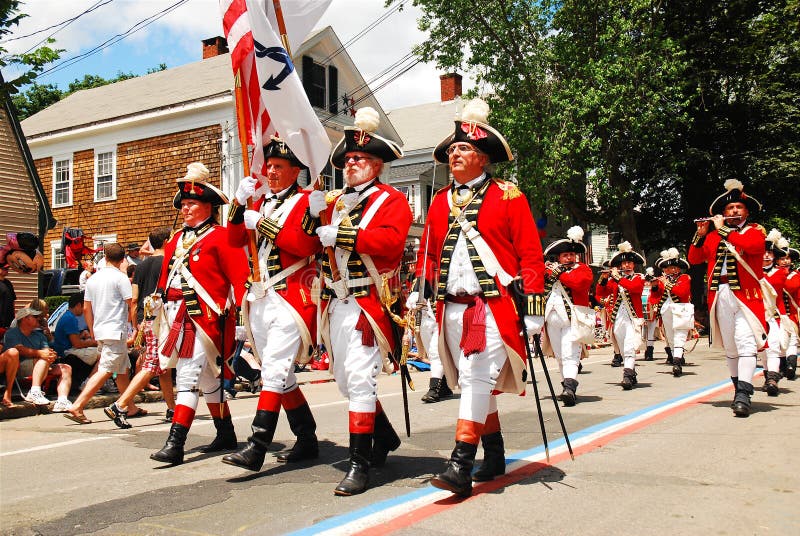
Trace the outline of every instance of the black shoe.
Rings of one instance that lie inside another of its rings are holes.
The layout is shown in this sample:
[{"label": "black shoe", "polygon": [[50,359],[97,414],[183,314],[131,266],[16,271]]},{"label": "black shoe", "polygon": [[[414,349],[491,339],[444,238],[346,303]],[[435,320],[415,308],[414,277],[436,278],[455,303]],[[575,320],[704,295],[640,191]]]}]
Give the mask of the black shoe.
[{"label": "black shoe", "polygon": [[120,410],[115,401],[111,406],[104,408],[104,412],[107,417],[113,421],[116,426],[122,429],[128,429],[133,426],[127,421],[127,411]]},{"label": "black shoe", "polygon": [[769,396],[776,397],[779,393],[778,382],[780,379],[780,373],[773,371],[767,371],[766,373],[765,390]]},{"label": "black shoe", "polygon": [[578,385],[577,379],[566,378],[562,383],[563,391],[560,397],[565,407],[571,407],[575,405],[577,401],[576,393]]},{"label": "black shoe", "polygon": [[582,363],[579,362],[578,371],[579,375],[582,372],[583,368]]},{"label": "black shoe", "polygon": [[793,381],[796,377],[797,359],[797,355],[789,355],[786,359],[786,378]]},{"label": "black shoe", "polygon": [[491,434],[480,436],[484,451],[484,459],[479,469],[472,474],[472,482],[480,482],[491,481],[496,477],[505,474],[506,468],[503,434],[499,431]]},{"label": "black shoe", "polygon": [[384,411],[376,414],[374,433],[374,440],[371,458],[371,466],[376,467],[384,466],[389,452],[396,450],[401,445],[401,440],[388,419]]},{"label": "black shoe", "polygon": [[369,461],[371,457],[371,452],[373,440],[373,434],[358,434],[350,433],[350,467],[345,477],[334,490],[334,494],[338,496],[349,496],[362,493],[366,490],[368,484],[369,474]]},{"label": "black shoe", "polygon": [[622,354],[614,354],[611,364],[612,367],[618,367],[623,366],[623,359],[621,355]]},{"label": "black shoe", "polygon": [[277,461],[281,463],[295,463],[318,458],[319,454],[319,450],[317,437],[315,433],[316,429],[316,424],[312,413],[307,403],[296,408],[285,411],[292,431],[297,438],[297,440],[291,449],[284,450],[276,454]]},{"label": "black shoe", "polygon": [[174,417],[174,409],[168,408],[165,413],[164,420],[168,422],[172,421]]},{"label": "black shoe", "polygon": [[157,452],[150,455],[151,459],[157,461],[174,465],[182,464],[184,457],[184,446],[189,429],[181,424],[173,423],[170,430],[168,437],[163,448]]},{"label": "black shoe", "polygon": [[654,347],[652,346],[647,346],[644,355],[644,361],[650,361],[654,360],[653,353],[654,355]]},{"label": "black shoe", "polygon": [[226,455],[221,459],[223,463],[236,466],[253,471],[259,471],[263,465],[266,454],[266,450],[255,444],[249,442],[244,448],[237,452]]},{"label": "black shoe", "polygon": [[625,368],[623,373],[623,377],[621,385],[624,390],[630,390],[638,383],[634,369]]},{"label": "black shoe", "polygon": [[433,403],[438,402],[453,395],[452,391],[447,384],[446,378],[430,378],[429,383],[429,391],[420,399],[426,403]]},{"label": "black shoe", "polygon": [[470,474],[473,467],[478,445],[474,445],[460,441],[457,441],[445,471],[432,479],[431,484],[437,488],[447,490],[457,495],[464,497],[469,497],[472,493],[472,479]]},{"label": "black shoe", "polygon": [[666,361],[665,359],[665,364],[670,365],[674,364],[673,363],[673,357],[672,348],[668,346],[664,349],[667,356]]},{"label": "black shoe", "polygon": [[210,444],[199,447],[199,452],[208,453],[219,452],[225,450],[234,450],[238,448],[238,444],[230,414],[224,418],[214,418],[213,420],[217,433],[214,439]]},{"label": "black shoe", "polygon": [[749,417],[751,406],[751,397],[754,391],[752,384],[742,381],[738,381],[735,395],[732,407],[734,414],[739,417]]},{"label": "black shoe", "polygon": [[682,374],[682,366],[678,363],[679,364],[674,364],[672,368],[672,372],[674,377],[680,377]]}]

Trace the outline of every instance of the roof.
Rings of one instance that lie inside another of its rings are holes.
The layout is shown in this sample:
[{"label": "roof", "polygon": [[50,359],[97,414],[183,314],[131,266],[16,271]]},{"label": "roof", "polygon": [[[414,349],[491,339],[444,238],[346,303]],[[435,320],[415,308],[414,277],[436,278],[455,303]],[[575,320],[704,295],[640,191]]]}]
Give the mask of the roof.
[{"label": "roof", "polygon": [[233,85],[230,54],[223,54],[204,60],[95,88],[76,92],[21,122],[26,138],[43,134],[65,130],[203,99],[231,92]]},{"label": "roof", "polygon": [[449,134],[453,132],[456,113],[460,100],[450,100],[452,101],[430,103],[400,108],[390,111],[387,115],[402,139],[406,142],[403,149],[406,153],[417,150],[432,149]]}]

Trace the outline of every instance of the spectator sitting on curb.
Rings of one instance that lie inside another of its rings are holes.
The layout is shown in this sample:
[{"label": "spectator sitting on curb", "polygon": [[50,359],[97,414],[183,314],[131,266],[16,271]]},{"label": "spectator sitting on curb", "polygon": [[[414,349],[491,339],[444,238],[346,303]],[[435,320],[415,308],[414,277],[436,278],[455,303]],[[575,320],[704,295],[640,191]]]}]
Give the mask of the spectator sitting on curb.
[{"label": "spectator sitting on curb", "polygon": [[88,332],[80,329],[78,317],[83,315],[84,306],[83,302],[84,296],[83,291],[70,296],[68,303],[68,309],[58,321],[55,328],[55,336],[53,347],[59,356],[61,361],[73,367],[73,376],[76,383],[80,383],[93,372],[93,368],[99,357],[98,342],[89,336]]},{"label": "spectator sitting on curb", "polygon": [[70,406],[68,396],[71,385],[71,369],[68,365],[54,363],[57,356],[54,350],[50,348],[46,337],[38,327],[41,311],[26,307],[16,313],[17,326],[8,330],[5,335],[3,344],[5,348],[16,348],[19,353],[20,362],[18,375],[23,377],[31,376],[31,388],[25,400],[39,406],[48,406],[50,402],[42,391],[42,385],[48,373],[60,377],[57,388],[58,398],[53,408],[53,412],[65,412]]},{"label": "spectator sitting on curb", "polygon": [[92,421],[86,417],[83,410],[88,402],[112,374],[117,373],[117,383],[124,391],[129,385],[128,371],[130,366],[127,344],[127,321],[135,322],[131,284],[127,277],[120,268],[125,256],[124,248],[116,242],[105,246],[106,265],[88,280],[84,300],[84,312],[90,333],[97,342],[101,353],[97,370],[89,379],[70,409],[65,413],[65,417],[79,424],[88,424]]},{"label": "spectator sitting on curb", "polygon": [[12,400],[12,389],[13,385],[19,365],[19,351],[15,348],[6,349],[0,344],[0,373],[5,373],[6,382],[5,391],[2,400],[2,405],[7,408],[11,408],[16,407]]}]

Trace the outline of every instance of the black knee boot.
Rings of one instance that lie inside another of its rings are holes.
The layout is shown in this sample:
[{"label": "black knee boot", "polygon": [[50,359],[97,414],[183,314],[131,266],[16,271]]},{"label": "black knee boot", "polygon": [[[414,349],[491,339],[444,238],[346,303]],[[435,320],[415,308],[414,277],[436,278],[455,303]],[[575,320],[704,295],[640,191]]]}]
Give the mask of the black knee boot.
[{"label": "black knee boot", "polygon": [[216,435],[214,439],[210,444],[199,447],[199,451],[205,453],[217,452],[225,450],[232,450],[236,449],[238,445],[232,420],[230,414],[223,418],[214,418],[213,420],[216,431]]},{"label": "black knee boot", "polygon": [[401,443],[399,436],[393,428],[385,413],[385,412],[376,413],[374,433],[374,441],[371,460],[372,467],[380,467],[384,465],[389,452],[397,449]]},{"label": "black knee boot", "polygon": [[472,493],[472,484],[471,473],[477,451],[477,445],[472,444],[461,441],[457,441],[445,471],[432,479],[431,484],[435,487],[446,490],[463,497],[469,497]]},{"label": "black knee boot", "polygon": [[173,423],[170,429],[168,437],[163,448],[157,452],[150,455],[152,460],[175,465],[182,464],[184,456],[184,447],[189,429],[181,424]]},{"label": "black knee boot", "polygon": [[654,352],[654,348],[652,345],[648,345],[650,346],[647,346],[644,354],[644,361],[651,361],[655,358],[653,356]]},{"label": "black knee boot", "polygon": [[278,412],[274,412],[262,410],[257,411],[251,426],[252,434],[248,439],[248,443],[244,448],[237,452],[227,455],[222,458],[223,463],[240,467],[253,471],[259,471],[263,465],[268,446],[272,441],[275,431],[279,414]]},{"label": "black knee boot", "polygon": [[575,405],[577,400],[576,393],[578,385],[578,381],[570,378],[566,378],[562,383],[563,388],[563,392],[561,393],[560,397],[564,405],[570,407]]},{"label": "black knee boot", "polygon": [[340,496],[349,496],[361,493],[366,490],[368,482],[369,463],[370,463],[373,438],[373,434],[360,434],[350,433],[350,467],[345,477],[334,490],[334,494]]},{"label": "black knee boot", "polygon": [[749,416],[751,407],[751,396],[753,395],[754,391],[752,384],[742,381],[738,381],[734,399],[732,406],[735,415],[741,417],[745,417]]},{"label": "black knee boot", "polygon": [[472,476],[472,480],[475,482],[491,481],[497,476],[505,474],[506,465],[505,458],[504,442],[501,432],[499,431],[494,433],[481,436],[481,440],[484,452],[484,458],[482,464]]},{"label": "black knee boot", "polygon": [[282,451],[276,454],[277,461],[283,463],[295,463],[310,459],[316,459],[319,455],[318,439],[315,433],[316,429],[316,423],[312,413],[308,404],[304,404],[294,409],[285,411],[292,431],[297,438],[296,442],[291,449]]}]

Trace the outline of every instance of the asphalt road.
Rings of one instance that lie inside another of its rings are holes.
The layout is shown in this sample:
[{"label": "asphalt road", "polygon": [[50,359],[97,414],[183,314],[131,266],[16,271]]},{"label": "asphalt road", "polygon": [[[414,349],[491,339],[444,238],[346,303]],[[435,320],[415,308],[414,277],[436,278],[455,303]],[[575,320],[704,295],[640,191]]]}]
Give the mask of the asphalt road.
[{"label": "asphalt road", "polygon": [[[334,497],[332,490],[345,474],[347,455],[347,407],[333,383],[309,383],[328,376],[319,372],[298,375],[317,420],[322,454],[317,463],[286,466],[268,460],[258,474],[220,463],[220,457],[191,450],[213,438],[213,427],[203,403],[188,438],[186,464],[166,468],[147,457],[162,446],[170,424],[162,422],[164,403],[144,404],[152,415],[131,421],[135,428],[118,431],[99,409],[86,411],[94,424],[79,426],[56,414],[0,422],[0,532],[11,535],[125,534],[130,535],[226,535],[343,533],[386,534],[672,534],[800,534],[797,506],[800,481],[793,463],[800,446],[799,382],[781,381],[781,394],[774,399],[757,390],[750,418],[734,418],[729,407],[732,393],[723,356],[706,348],[704,339],[688,357],[684,377],[673,378],[658,344],[655,362],[638,362],[639,386],[630,392],[620,389],[621,369],[609,367],[609,349],[592,350],[579,377],[579,405],[562,411],[575,453],[574,462],[566,454],[554,408],[540,369],[537,374],[552,463],[545,462],[533,396],[503,396],[498,399],[510,471],[503,479],[478,487],[470,500],[456,500],[427,483],[441,469],[452,448],[458,398],[427,405],[419,400],[427,388],[428,374],[413,374],[417,389],[410,397],[412,432],[381,470],[373,470],[368,492],[354,497]],[[398,432],[404,429],[399,377],[386,375],[379,380],[379,398]],[[231,405],[241,446],[245,442],[258,396],[242,393]],[[276,451],[294,441],[283,415],[272,446]],[[554,361],[548,362],[555,384],[559,383]]]}]

